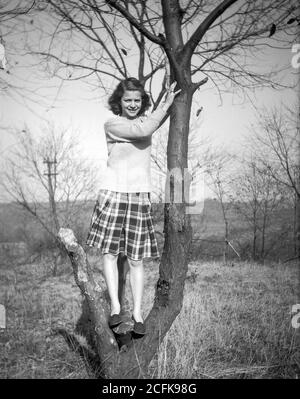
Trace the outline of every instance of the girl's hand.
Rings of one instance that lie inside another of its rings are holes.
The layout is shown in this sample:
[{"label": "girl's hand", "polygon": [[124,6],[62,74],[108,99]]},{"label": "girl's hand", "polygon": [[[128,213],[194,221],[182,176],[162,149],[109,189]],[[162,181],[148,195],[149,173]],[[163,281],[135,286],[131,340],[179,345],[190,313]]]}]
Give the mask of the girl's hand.
[{"label": "girl's hand", "polygon": [[167,92],[165,96],[163,104],[163,108],[164,108],[167,110],[172,104],[176,95],[181,92],[181,89],[178,90],[174,92],[175,87],[177,83],[176,81],[171,84],[171,85],[167,90]]}]

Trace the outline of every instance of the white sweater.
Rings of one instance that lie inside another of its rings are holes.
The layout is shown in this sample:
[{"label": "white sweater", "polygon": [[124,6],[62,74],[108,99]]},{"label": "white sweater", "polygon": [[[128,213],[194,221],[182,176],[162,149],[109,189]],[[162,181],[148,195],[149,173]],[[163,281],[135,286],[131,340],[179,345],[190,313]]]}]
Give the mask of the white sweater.
[{"label": "white sweater", "polygon": [[108,120],[104,126],[107,141],[108,155],[107,166],[101,182],[101,189],[107,189],[112,191],[129,193],[138,192],[151,192],[151,175],[150,171],[151,159],[151,144],[152,134],[156,131],[166,112],[161,106],[147,117],[139,117],[132,120],[125,117],[116,116]]}]

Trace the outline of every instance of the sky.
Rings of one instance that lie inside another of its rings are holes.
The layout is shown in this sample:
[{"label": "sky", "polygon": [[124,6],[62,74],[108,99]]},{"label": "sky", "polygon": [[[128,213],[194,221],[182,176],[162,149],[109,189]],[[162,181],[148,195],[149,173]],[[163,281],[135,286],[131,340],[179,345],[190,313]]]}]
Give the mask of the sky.
[{"label": "sky", "polygon": [[[18,142],[17,138],[11,134],[11,129],[22,129],[26,123],[37,135],[43,134],[44,124],[47,120],[54,121],[57,126],[69,126],[78,132],[83,155],[88,159],[94,161],[96,166],[104,167],[107,155],[103,125],[105,121],[111,114],[107,106],[107,96],[100,92],[96,91],[82,81],[62,82],[56,78],[43,78],[40,71],[40,67],[34,66],[28,67],[28,55],[24,57],[14,53],[8,47],[7,52],[8,72],[0,69],[0,78],[17,85],[24,86],[42,95],[44,101],[34,96],[36,103],[28,101],[24,102],[19,96],[16,102],[16,96],[12,97],[2,92],[0,96],[0,159],[2,170],[5,158]],[[209,137],[216,146],[223,146],[232,152],[238,153],[242,151],[244,137],[248,135],[250,126],[256,121],[257,113],[264,105],[268,108],[282,104],[292,105],[298,101],[297,91],[292,89],[274,90],[269,88],[259,89],[255,93],[248,91],[244,93],[243,98],[235,93],[224,93],[221,100],[210,82],[200,88],[194,103],[192,113],[194,119],[196,111],[201,105],[203,109],[200,115],[201,125],[199,134]],[[283,83],[295,82],[300,71],[291,66],[291,59],[293,55],[291,49],[283,50],[278,50],[270,48],[265,54],[264,58],[255,60],[259,68],[286,67],[285,71],[280,75]],[[211,192],[206,187],[201,187],[198,196],[210,196]],[[47,106],[43,106],[42,102],[47,102]]]}]

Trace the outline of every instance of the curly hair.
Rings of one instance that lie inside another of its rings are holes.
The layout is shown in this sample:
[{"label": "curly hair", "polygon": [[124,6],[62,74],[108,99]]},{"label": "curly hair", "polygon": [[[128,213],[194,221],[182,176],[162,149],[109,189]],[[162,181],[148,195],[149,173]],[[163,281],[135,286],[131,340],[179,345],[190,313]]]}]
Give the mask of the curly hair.
[{"label": "curly hair", "polygon": [[142,101],[142,105],[138,115],[139,116],[143,114],[149,108],[151,104],[149,95],[145,91],[144,87],[138,79],[131,77],[120,82],[108,100],[108,103],[112,112],[116,115],[122,115],[121,99],[123,95],[126,90],[131,91],[138,91],[141,93]]}]

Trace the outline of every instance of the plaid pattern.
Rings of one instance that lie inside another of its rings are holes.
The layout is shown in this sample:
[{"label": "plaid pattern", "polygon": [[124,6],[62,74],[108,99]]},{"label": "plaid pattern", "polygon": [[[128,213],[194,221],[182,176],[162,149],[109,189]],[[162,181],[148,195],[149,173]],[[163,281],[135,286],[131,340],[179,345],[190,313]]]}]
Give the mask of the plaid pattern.
[{"label": "plaid pattern", "polygon": [[147,257],[155,258],[159,257],[159,252],[154,230],[151,212],[151,204],[148,193],[144,192],[140,193],[128,193],[109,191],[111,190],[101,190],[93,212],[90,228],[86,243],[89,246],[95,246],[101,250],[102,254],[109,253],[116,255],[122,252],[131,259],[136,260],[140,260]]}]

